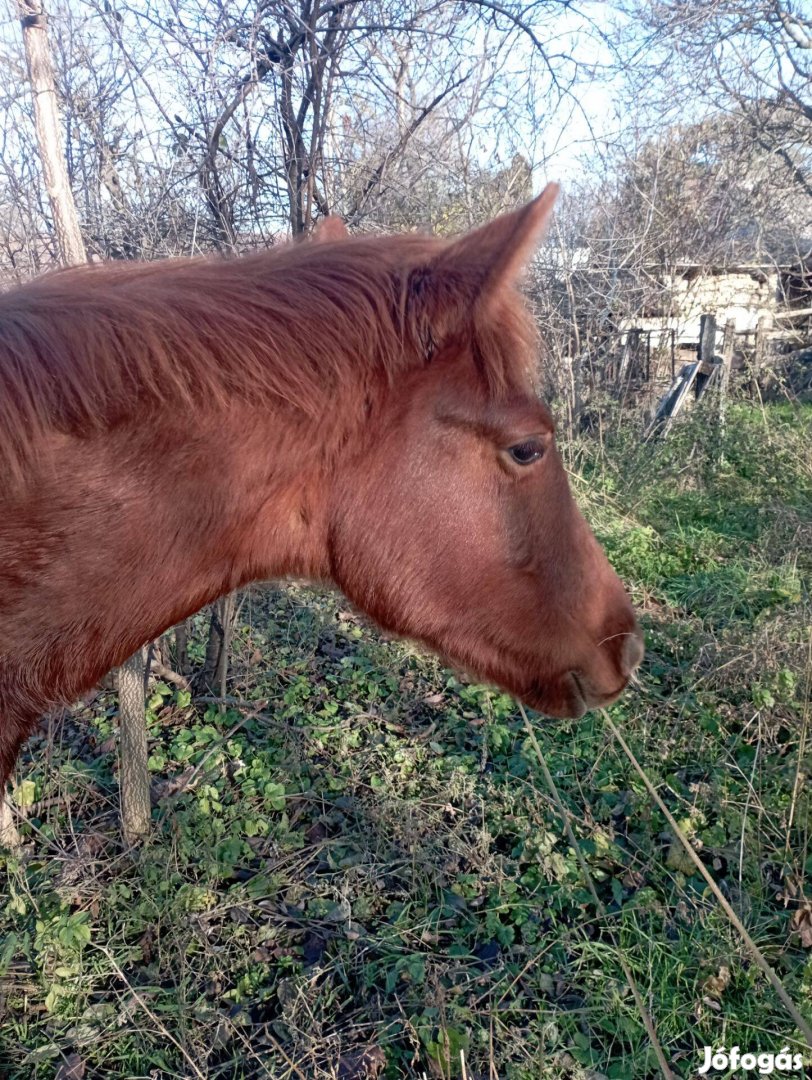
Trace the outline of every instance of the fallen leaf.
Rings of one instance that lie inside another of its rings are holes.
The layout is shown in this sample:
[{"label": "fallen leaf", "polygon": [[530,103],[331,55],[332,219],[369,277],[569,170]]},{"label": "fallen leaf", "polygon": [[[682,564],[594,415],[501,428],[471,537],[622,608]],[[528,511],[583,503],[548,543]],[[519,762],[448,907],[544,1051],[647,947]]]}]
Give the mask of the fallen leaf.
[{"label": "fallen leaf", "polygon": [[644,884],[645,878],[643,873],[630,867],[625,872],[621,880],[623,887],[630,890],[637,890]]},{"label": "fallen leaf", "polygon": [[155,780],[150,786],[150,798],[153,805],[157,805],[162,800],[174,796],[187,788],[194,777],[195,767],[190,767],[182,772],[164,779]]},{"label": "fallen leaf", "polygon": [[725,965],[720,965],[717,974],[708,976],[704,981],[702,989],[705,994],[715,998],[720,998],[730,983],[731,975],[730,969]]},{"label": "fallen leaf", "polygon": [[152,959],[156,935],[154,926],[148,926],[145,932],[140,939],[138,943],[141,950],[142,961],[146,964],[150,963]]},{"label": "fallen leaf", "polygon": [[103,850],[105,843],[105,838],[103,834],[96,832],[91,832],[81,836],[76,845],[76,852],[66,859],[55,879],[54,884],[56,889],[66,889],[75,887],[91,877],[94,871],[96,856]]},{"label": "fallen leaf", "polygon": [[305,967],[310,967],[320,962],[325,951],[327,942],[324,937],[311,931],[305,939],[302,946],[302,958]]},{"label": "fallen leaf", "polygon": [[386,1066],[386,1057],[384,1052],[377,1044],[354,1053],[345,1055],[340,1058],[338,1066],[338,1074],[339,1080],[375,1080]]},{"label": "fallen leaf", "polygon": [[75,1053],[71,1053],[59,1066],[55,1075],[55,1080],[83,1080],[85,1075],[86,1067],[85,1060]]},{"label": "fallen leaf", "polygon": [[812,948],[812,903],[807,902],[803,907],[795,911],[790,921],[790,930],[791,934],[797,934],[800,940],[800,943],[803,948]]}]

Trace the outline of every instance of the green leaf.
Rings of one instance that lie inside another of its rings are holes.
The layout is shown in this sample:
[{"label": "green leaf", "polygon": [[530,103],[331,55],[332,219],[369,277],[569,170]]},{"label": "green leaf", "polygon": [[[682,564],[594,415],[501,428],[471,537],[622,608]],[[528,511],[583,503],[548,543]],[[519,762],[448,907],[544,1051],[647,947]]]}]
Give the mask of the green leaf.
[{"label": "green leaf", "polygon": [[0,977],[4,976],[7,971],[17,947],[18,941],[18,936],[15,932],[10,932],[6,940],[0,953]]},{"label": "green leaf", "polygon": [[31,780],[27,779],[20,782],[14,789],[14,800],[18,806],[24,807],[33,805],[36,800],[36,783]]},{"label": "green leaf", "polygon": [[666,864],[669,868],[682,873],[687,876],[693,875],[696,871],[696,867],[688,854],[678,839],[674,838],[671,842],[668,851],[666,859]]},{"label": "green leaf", "polygon": [[276,782],[269,782],[264,785],[263,791],[265,798],[273,809],[279,811],[284,810],[286,803],[286,791],[284,785]]}]

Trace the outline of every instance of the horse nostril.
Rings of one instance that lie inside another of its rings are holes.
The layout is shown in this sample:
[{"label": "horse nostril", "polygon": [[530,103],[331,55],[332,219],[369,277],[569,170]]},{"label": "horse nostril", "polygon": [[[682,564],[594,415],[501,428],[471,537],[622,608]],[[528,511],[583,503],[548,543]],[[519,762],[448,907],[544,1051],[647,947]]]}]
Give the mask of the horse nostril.
[{"label": "horse nostril", "polygon": [[642,639],[639,635],[635,633],[627,636],[624,642],[621,655],[622,668],[625,674],[630,675],[640,664],[643,658],[644,650]]}]

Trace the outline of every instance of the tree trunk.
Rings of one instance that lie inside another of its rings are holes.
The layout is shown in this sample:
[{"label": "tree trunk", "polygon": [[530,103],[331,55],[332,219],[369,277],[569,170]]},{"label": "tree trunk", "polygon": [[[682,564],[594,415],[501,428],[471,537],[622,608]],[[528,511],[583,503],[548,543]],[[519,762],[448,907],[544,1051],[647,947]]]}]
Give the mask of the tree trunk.
[{"label": "tree trunk", "polygon": [[15,825],[11,805],[4,796],[4,792],[0,789],[0,850],[5,849],[15,853],[22,847],[20,837]]},{"label": "tree trunk", "polygon": [[47,32],[46,17],[41,0],[18,0],[18,10],[21,23],[29,76],[33,97],[37,140],[43,176],[51,208],[60,261],[63,265],[75,265],[86,261],[86,254],[65,160],[53,62]]},{"label": "tree trunk", "polygon": [[220,600],[220,617],[223,633],[222,646],[217,667],[217,681],[219,694],[224,698],[227,694],[227,684],[232,636],[236,612],[236,596],[232,593]]},{"label": "tree trunk", "polygon": [[189,668],[188,647],[188,621],[184,620],[175,627],[175,663],[177,671],[182,675],[188,676],[190,672]]},{"label": "tree trunk", "polygon": [[118,668],[119,720],[120,736],[119,759],[119,772],[122,830],[126,843],[132,845],[141,840],[149,831],[151,813],[144,688],[145,652],[143,647]]},{"label": "tree trunk", "polygon": [[210,627],[205,659],[203,667],[194,679],[195,689],[199,691],[226,696],[229,655],[233,625],[236,613],[235,594],[230,594],[220,598],[212,607]]}]

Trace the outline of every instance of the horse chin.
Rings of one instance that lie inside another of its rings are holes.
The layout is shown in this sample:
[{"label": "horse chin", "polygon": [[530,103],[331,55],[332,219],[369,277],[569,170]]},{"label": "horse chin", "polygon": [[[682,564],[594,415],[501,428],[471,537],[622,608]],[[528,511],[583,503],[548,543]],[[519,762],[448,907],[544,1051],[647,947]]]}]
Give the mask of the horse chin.
[{"label": "horse chin", "polygon": [[521,700],[536,711],[554,719],[581,719],[592,706],[588,700],[577,677],[569,673],[553,680],[535,683],[528,692],[518,694]]},{"label": "horse chin", "polygon": [[607,692],[594,688],[587,677],[577,672],[570,672],[550,682],[534,684],[529,693],[516,695],[535,710],[552,718],[571,719],[579,719],[591,710],[608,706],[620,697],[626,687],[627,680],[619,687]]},{"label": "horse chin", "polygon": [[490,682],[500,687],[527,706],[537,712],[554,719],[579,719],[598,703],[593,700],[593,696],[574,672],[568,672],[546,679],[535,680],[528,685],[527,679],[519,674],[518,667],[511,672],[476,669],[469,665],[464,669],[475,682]]}]

